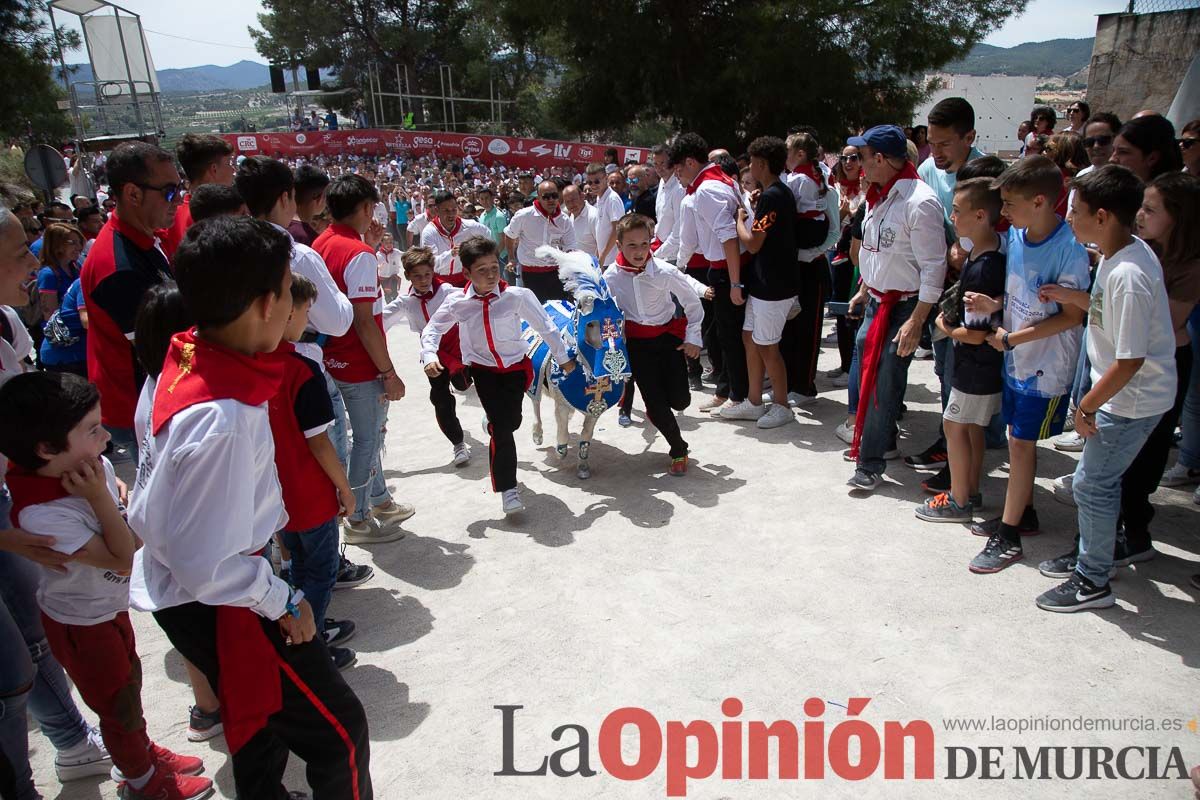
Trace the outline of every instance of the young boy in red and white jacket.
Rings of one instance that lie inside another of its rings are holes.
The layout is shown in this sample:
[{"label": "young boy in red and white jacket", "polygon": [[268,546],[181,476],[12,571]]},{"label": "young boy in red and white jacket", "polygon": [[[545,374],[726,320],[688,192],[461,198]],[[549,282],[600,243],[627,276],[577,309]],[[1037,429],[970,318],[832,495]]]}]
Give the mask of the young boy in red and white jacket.
[{"label": "young boy in red and white jacket", "polygon": [[490,467],[494,492],[501,493],[504,514],[514,514],[524,510],[516,480],[516,450],[513,434],[520,426],[524,394],[533,379],[532,367],[527,355],[528,345],[522,335],[521,321],[527,321],[549,346],[551,354],[567,375],[575,369],[575,361],[568,358],[566,345],[560,333],[531,290],[508,285],[499,279],[499,247],[488,237],[473,237],[465,242],[459,251],[470,284],[449,297],[435,312],[423,332],[421,357],[427,376],[436,377],[447,369],[439,360],[439,346],[443,336],[457,324],[462,360],[470,370],[481,403],[487,415],[490,437]]},{"label": "young boy in red and white jacket", "polygon": [[[687,473],[688,446],[681,435],[675,413],[689,407],[690,395],[685,357],[699,357],[704,313],[696,285],[676,267],[652,255],[653,222],[647,217],[633,213],[621,219],[616,226],[618,253],[616,262],[603,273],[609,290],[625,318],[625,337],[634,382],[640,391],[646,406],[647,417],[664,436],[670,445],[670,476],[681,476]],[[684,317],[675,316],[675,301],[683,308]]]}]

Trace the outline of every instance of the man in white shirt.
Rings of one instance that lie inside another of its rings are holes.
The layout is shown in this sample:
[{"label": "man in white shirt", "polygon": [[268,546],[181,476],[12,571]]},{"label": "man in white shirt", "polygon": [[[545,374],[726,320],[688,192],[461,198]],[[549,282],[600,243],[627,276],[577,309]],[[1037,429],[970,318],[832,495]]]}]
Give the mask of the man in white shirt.
[{"label": "man in white shirt", "polygon": [[466,286],[467,279],[457,255],[459,246],[474,235],[491,239],[489,229],[477,221],[461,218],[455,194],[441,189],[432,198],[433,215],[421,234],[421,246],[430,248],[435,253],[435,272],[452,284],[459,287]]},{"label": "man in white shirt", "polygon": [[577,248],[594,257],[598,256],[594,227],[594,208],[586,202],[579,186],[571,183],[562,190],[562,202],[567,212],[571,217],[575,231]]},{"label": "man in white shirt", "polygon": [[847,483],[852,491],[871,492],[881,484],[887,458],[896,458],[896,422],[905,390],[909,365],[920,338],[922,326],[941,296],[946,269],[946,252],[943,209],[933,189],[920,179],[913,164],[907,158],[907,140],[901,128],[882,124],[846,141],[860,150],[865,175],[871,186],[867,195],[860,259],[862,286],[850,302],[850,313],[865,305],[866,311],[856,345],[864,377],[850,457],[857,460],[857,469]]},{"label": "man in white shirt", "polygon": [[532,291],[542,303],[555,299],[567,300],[568,296],[559,279],[557,262],[537,256],[536,249],[545,244],[562,251],[578,250],[573,220],[560,209],[560,194],[557,184],[548,179],[537,185],[537,199],[529,206],[517,212],[504,230],[504,248],[515,254],[516,270],[524,286]]},{"label": "man in white shirt", "polygon": [[623,201],[619,195],[611,189],[606,178],[604,167],[598,163],[591,163],[587,168],[585,180],[589,193],[596,198],[595,206],[594,235],[596,241],[599,262],[603,266],[615,263],[617,253],[615,223],[626,214]]},{"label": "man in white shirt", "polygon": [[670,167],[667,149],[665,145],[657,145],[652,149],[653,169],[660,179],[656,200],[656,223],[652,245],[656,257],[675,264],[679,249],[678,220],[680,206],[685,193],[684,189]]},{"label": "man in white shirt", "polygon": [[721,361],[724,369],[717,377],[717,385],[712,401],[700,407],[701,411],[711,411],[727,404],[733,407],[747,398],[748,378],[742,332],[745,314],[745,300],[741,269],[744,251],[737,234],[736,221],[738,208],[745,208],[752,217],[735,179],[724,173],[719,166],[707,162],[709,151],[707,143],[695,133],[684,133],[675,138],[669,148],[669,162],[690,200],[690,213],[695,225],[681,231],[681,256],[696,251],[708,264],[708,283],[714,290],[712,305],[714,332],[720,354],[713,362]]}]

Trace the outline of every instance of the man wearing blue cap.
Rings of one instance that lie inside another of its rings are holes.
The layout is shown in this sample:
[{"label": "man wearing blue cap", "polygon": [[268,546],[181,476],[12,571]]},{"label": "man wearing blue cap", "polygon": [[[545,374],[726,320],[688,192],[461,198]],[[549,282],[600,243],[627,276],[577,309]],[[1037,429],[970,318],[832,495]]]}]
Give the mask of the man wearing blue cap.
[{"label": "man wearing blue cap", "polygon": [[846,457],[858,463],[854,475],[846,482],[852,491],[869,492],[878,487],[888,459],[898,457],[895,443],[896,423],[907,380],[908,368],[926,319],[941,295],[947,266],[943,207],[932,189],[920,179],[914,166],[908,159],[907,140],[900,127],[882,124],[846,141],[860,150],[865,176],[869,182],[860,259],[861,286],[850,303],[850,313],[865,305],[865,323],[860,327],[856,344],[861,371],[860,402],[858,408],[853,443]]}]

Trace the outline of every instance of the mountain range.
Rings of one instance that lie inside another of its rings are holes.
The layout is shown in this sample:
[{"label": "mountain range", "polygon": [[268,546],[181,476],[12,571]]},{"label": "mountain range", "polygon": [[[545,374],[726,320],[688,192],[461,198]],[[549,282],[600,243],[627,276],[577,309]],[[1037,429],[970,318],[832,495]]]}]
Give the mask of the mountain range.
[{"label": "mountain range", "polygon": [[[1070,76],[1088,65],[1091,57],[1093,38],[1081,39],[1060,39],[1043,42],[1025,43],[1009,48],[978,44],[962,59],[945,65],[941,71],[961,74],[980,75],[998,74],[1048,76]],[[161,92],[204,92],[258,88],[270,84],[268,65],[248,60],[243,60],[228,66],[206,65],[188,68],[157,70]],[[92,80],[92,70],[89,64],[72,65],[71,83]]]}]

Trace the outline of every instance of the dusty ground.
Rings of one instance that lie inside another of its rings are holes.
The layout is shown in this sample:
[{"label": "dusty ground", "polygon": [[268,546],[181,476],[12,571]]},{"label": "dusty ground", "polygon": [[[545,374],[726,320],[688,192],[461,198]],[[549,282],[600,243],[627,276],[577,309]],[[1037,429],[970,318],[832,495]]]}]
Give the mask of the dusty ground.
[{"label": "dusty ground", "polygon": [[[1075,511],[1051,499],[1050,480],[1074,468],[1074,456],[1042,448],[1036,501],[1045,534],[1026,539],[1027,561],[995,576],[972,576],[966,564],[984,543],[960,526],[925,524],[914,517],[922,475],[893,461],[886,486],[865,500],[849,496],[843,484],[851,472],[832,433],[844,410],[845,392],[822,383],[821,401],[791,427],[763,432],[746,423],[712,421],[692,408],[680,420],[695,459],[686,479],[666,477],[666,448],[635,410],[636,427],[621,430],[612,411],[599,424],[590,482],[574,478],[574,448],[563,468],[550,448],[531,445],[529,412],[518,438],[527,515],[506,521],[489,487],[478,403],[470,396],[459,408],[477,458],[461,471],[449,465],[450,449],[434,423],[411,334],[393,331],[391,348],[411,395],[392,409],[385,465],[396,496],[418,508],[403,541],[349,553],[377,570],[373,582],[335,596],[332,613],[358,621],[358,665],[347,673],[371,719],[373,785],[377,798],[490,799],[665,798],[666,759],[642,782],[619,781],[601,766],[597,744],[604,716],[623,706],[641,706],[659,720],[722,722],[721,701],[736,695],[746,706],[740,720],[805,720],[804,699],[825,698],[826,736],[845,715],[848,697],[872,698],[861,717],[881,729],[885,720],[928,720],[936,740],[934,781],[884,781],[882,766],[863,783],[837,778],[827,766],[826,780],[774,781],[693,780],[687,786],[690,798],[873,797],[991,797],[1190,798],[1183,781],[1015,781],[1013,746],[1159,746],[1159,771],[1175,746],[1188,766],[1200,763],[1200,734],[1190,731],[967,733],[945,729],[947,717],[1133,718],[1177,725],[1200,716],[1198,595],[1186,579],[1200,569],[1200,510],[1183,491],[1160,489],[1155,533],[1159,558],[1119,574],[1116,609],[1062,616],[1039,611],[1032,600],[1053,582],[1037,574],[1036,563],[1071,546]],[[194,746],[184,740],[189,693],[181,665],[148,615],[136,614],[150,734],[172,748],[204,756],[224,798],[234,796],[223,740]],[[515,767],[532,771],[549,753],[578,741],[574,731],[554,742],[553,729],[572,722],[587,729],[592,777],[502,777],[502,715],[496,705],[522,705],[515,722]],[[938,408],[932,363],[915,362],[903,450],[916,453],[930,442]],[[1004,780],[946,780],[948,746],[1003,746]],[[114,798],[114,783],[86,781],[60,788],[51,770],[52,748],[32,733],[37,783],[48,798]],[[1005,479],[1004,452],[990,452],[985,514],[997,515]],[[302,765],[292,761],[289,784],[303,788]],[[635,736],[626,736],[625,759],[636,761]],[[1129,771],[1146,768],[1146,757],[1132,757]],[[820,369],[836,366],[828,349]]]}]

